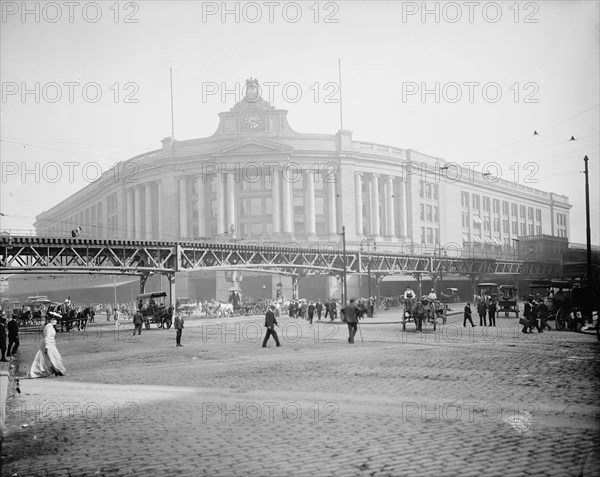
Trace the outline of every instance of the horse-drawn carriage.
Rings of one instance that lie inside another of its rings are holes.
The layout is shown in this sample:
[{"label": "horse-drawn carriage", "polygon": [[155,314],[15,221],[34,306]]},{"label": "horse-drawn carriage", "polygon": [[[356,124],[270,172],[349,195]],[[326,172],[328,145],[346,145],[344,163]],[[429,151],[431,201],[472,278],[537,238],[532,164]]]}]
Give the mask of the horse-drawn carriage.
[{"label": "horse-drawn carriage", "polygon": [[156,324],[158,328],[170,329],[172,325],[172,316],[173,314],[172,307],[166,307],[165,300],[167,293],[165,292],[154,292],[138,295],[136,299],[138,308],[141,313],[143,318],[145,328],[150,329],[151,322],[152,323]]},{"label": "horse-drawn carriage", "polygon": [[547,320],[555,320],[555,326],[558,331],[569,329],[575,331],[579,331],[585,324],[586,320],[591,320],[594,313],[598,311],[598,293],[596,289],[583,286],[562,280],[553,280],[551,281],[540,281],[531,283],[529,287],[530,291],[529,296],[530,299],[535,299],[539,302],[543,301],[548,311]]},{"label": "horse-drawn carriage", "polygon": [[57,322],[57,328],[60,327],[60,332],[68,332],[77,325],[77,330],[85,330],[87,326],[88,320],[92,321],[95,314],[94,308],[83,304],[79,305],[51,302],[47,308],[46,318],[56,318]]},{"label": "horse-drawn carriage", "polygon": [[42,325],[48,308],[52,303],[46,296],[38,296],[34,297],[28,297],[22,308],[13,308],[12,315],[21,327],[32,326],[38,326]]},{"label": "horse-drawn carriage", "polygon": [[546,320],[557,320],[557,329],[564,329],[563,325],[571,311],[571,291],[572,287],[570,283],[566,281],[557,281],[547,280],[534,282],[529,285],[529,299],[534,300],[538,303],[542,302],[546,305],[547,311],[547,315]]},{"label": "horse-drawn carriage", "polygon": [[447,305],[436,300],[431,302],[425,296],[419,301],[415,298],[409,298],[405,299],[402,325],[405,332],[406,330],[406,324],[412,322],[415,324],[415,331],[422,331],[423,324],[432,327],[435,332],[438,320],[442,320],[442,324],[446,324]]},{"label": "horse-drawn carriage", "polygon": [[517,318],[519,318],[519,308],[517,300],[518,292],[517,287],[512,285],[500,285],[498,288],[498,303],[497,312],[504,311],[506,317],[508,317],[510,312],[515,313]]}]

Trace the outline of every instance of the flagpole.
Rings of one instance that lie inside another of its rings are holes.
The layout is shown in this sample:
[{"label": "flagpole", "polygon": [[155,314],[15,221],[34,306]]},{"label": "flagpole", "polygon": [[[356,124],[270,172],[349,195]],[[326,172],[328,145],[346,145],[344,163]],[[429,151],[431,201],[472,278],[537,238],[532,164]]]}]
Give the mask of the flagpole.
[{"label": "flagpole", "polygon": [[340,112],[340,130],[343,130],[343,119],[342,98],[342,86],[341,65],[341,59],[338,59],[338,72],[339,82],[340,102],[339,100],[340,106],[339,108]]},{"label": "flagpole", "polygon": [[171,123],[172,129],[171,133],[171,138],[174,139],[174,115],[173,94],[173,87],[172,72],[172,68],[170,68],[170,90],[171,110]]}]

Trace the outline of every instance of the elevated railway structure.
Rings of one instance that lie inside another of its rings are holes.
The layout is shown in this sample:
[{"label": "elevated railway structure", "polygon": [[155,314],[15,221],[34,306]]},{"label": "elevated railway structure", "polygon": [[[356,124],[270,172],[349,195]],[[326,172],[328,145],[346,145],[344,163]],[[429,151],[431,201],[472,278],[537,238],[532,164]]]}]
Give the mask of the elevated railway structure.
[{"label": "elevated railway structure", "polygon": [[175,272],[196,270],[215,271],[240,270],[292,276],[295,292],[300,278],[312,275],[331,275],[339,278],[346,274],[365,274],[370,260],[370,273],[380,280],[388,275],[410,274],[419,280],[421,276],[461,275],[469,277],[474,282],[484,276],[495,275],[517,275],[524,278],[540,278],[560,275],[560,262],[507,260],[482,258],[455,258],[379,251],[365,254],[350,244],[344,251],[340,245],[316,243],[311,246],[276,246],[235,242],[179,241],[142,241],[0,235],[0,274],[76,274],[131,275],[140,276],[140,293],[144,293],[146,280],[151,274],[165,274],[169,279],[171,299],[175,298]]}]

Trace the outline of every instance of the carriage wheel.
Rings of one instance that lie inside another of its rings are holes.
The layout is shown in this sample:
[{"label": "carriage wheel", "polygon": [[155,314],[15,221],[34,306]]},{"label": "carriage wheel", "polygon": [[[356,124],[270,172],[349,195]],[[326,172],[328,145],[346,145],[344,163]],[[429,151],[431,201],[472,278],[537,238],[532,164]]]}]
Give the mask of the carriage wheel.
[{"label": "carriage wheel", "polygon": [[564,308],[560,308],[557,313],[555,319],[555,326],[557,331],[561,331],[565,329],[566,325],[566,321],[568,313],[567,312]]},{"label": "carriage wheel", "polygon": [[163,323],[161,319],[160,321],[158,321],[156,322],[157,328],[161,329],[162,327],[163,329]]}]

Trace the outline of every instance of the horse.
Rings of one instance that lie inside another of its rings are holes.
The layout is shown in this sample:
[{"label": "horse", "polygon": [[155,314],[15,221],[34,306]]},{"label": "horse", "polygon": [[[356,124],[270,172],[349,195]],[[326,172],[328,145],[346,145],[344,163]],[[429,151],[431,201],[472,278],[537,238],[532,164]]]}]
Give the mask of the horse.
[{"label": "horse", "polygon": [[423,321],[427,318],[428,314],[426,309],[422,302],[417,302],[413,310],[413,314],[416,327],[416,331],[422,331],[422,327]]}]

